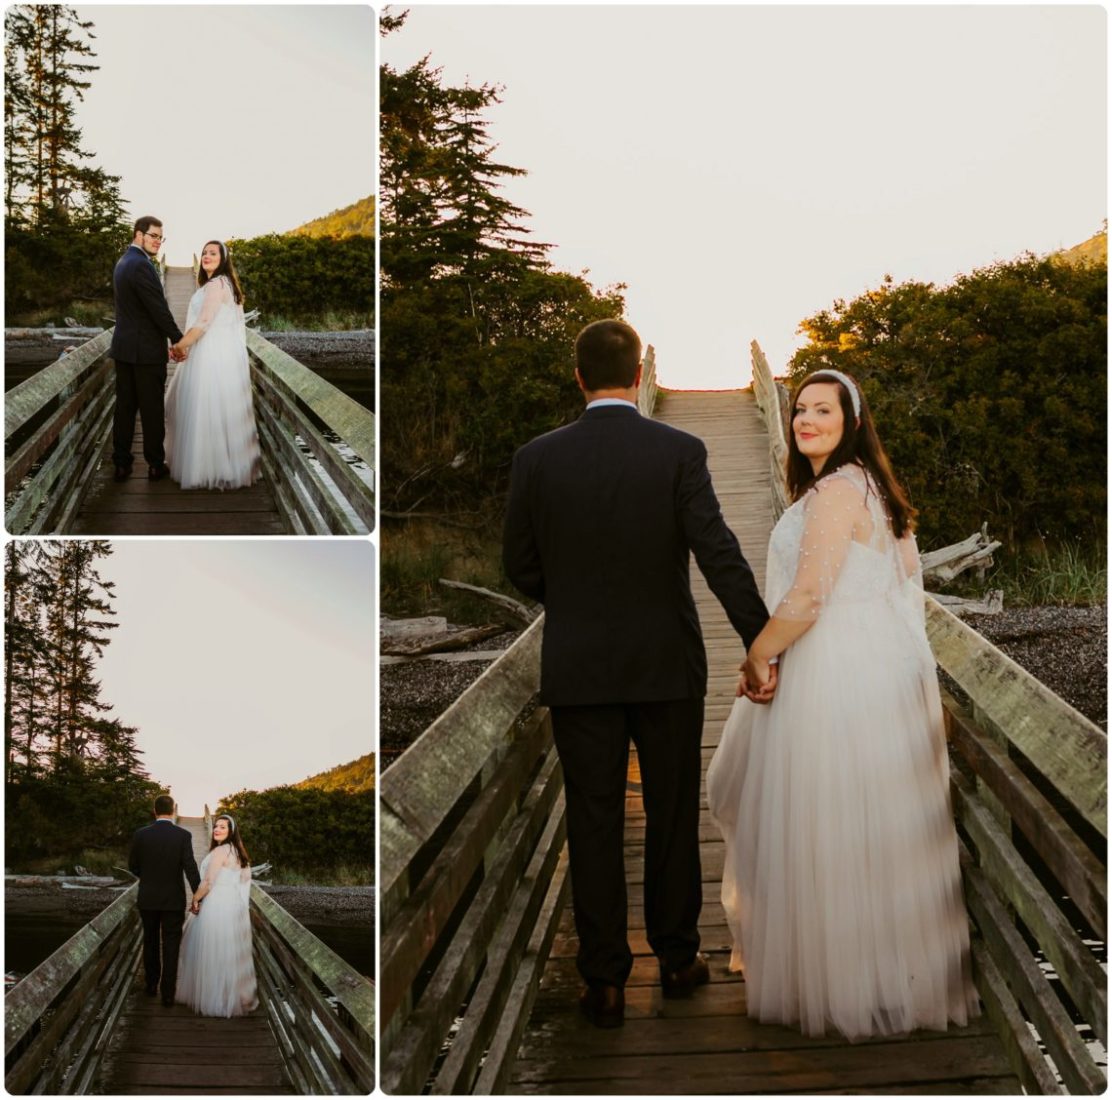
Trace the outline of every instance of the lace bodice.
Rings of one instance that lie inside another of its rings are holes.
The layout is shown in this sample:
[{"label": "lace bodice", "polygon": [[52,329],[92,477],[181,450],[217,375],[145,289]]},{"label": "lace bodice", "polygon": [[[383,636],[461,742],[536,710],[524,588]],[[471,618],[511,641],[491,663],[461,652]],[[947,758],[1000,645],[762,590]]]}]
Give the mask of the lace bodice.
[{"label": "lace bodice", "polygon": [[241,887],[249,886],[251,879],[251,867],[240,867],[235,850],[228,844],[223,844],[211,850],[204,858],[200,867],[201,878],[209,884],[210,890],[228,886]]},{"label": "lace bodice", "polygon": [[917,544],[911,532],[898,541],[893,534],[884,500],[870,476],[857,464],[848,464],[822,479],[782,515],[770,537],[765,600],[776,617],[796,621],[814,621],[827,606],[881,599],[895,602],[901,612],[914,615],[922,629],[923,601]]},{"label": "lace bodice", "polygon": [[196,327],[207,333],[214,325],[244,327],[244,317],[242,305],[235,302],[230,281],[224,276],[218,276],[199,288],[192,296],[188,308],[186,330]]}]

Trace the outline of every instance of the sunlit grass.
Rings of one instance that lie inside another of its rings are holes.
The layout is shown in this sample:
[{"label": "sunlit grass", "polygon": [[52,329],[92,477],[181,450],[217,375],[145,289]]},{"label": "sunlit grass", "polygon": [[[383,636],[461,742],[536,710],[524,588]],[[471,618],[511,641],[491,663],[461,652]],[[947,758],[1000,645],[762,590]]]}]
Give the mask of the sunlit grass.
[{"label": "sunlit grass", "polygon": [[333,867],[323,869],[303,871],[285,870],[279,867],[262,876],[262,880],[274,885],[293,886],[312,886],[353,887],[374,885],[374,867],[369,863],[365,865],[343,864]]},{"label": "sunlit grass", "polygon": [[[997,555],[997,566],[977,589],[1003,589],[1005,607],[1063,606],[1100,606],[1107,602],[1107,572],[1106,543],[1101,541],[1092,545],[1070,542],[1026,550],[1010,555]],[[969,581],[962,588],[969,589]]]},{"label": "sunlit grass", "polygon": [[326,311],[317,315],[290,317],[279,314],[261,313],[256,327],[261,331],[276,331],[280,332],[299,331],[328,332],[353,331],[374,328],[374,318],[372,312],[338,311]]}]

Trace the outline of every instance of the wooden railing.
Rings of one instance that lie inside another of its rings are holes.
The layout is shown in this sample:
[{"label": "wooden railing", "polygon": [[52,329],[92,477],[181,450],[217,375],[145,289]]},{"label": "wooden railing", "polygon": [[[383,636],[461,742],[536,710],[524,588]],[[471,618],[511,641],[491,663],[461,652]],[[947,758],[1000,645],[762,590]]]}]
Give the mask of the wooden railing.
[{"label": "wooden railing", "polygon": [[251,915],[254,932],[254,954],[260,997],[297,1094],[364,1095],[374,1091],[374,986],[298,922],[257,885],[251,885]]},{"label": "wooden railing", "polygon": [[[247,338],[264,469],[291,534],[366,534],[374,528],[375,415],[250,329]],[[114,382],[107,354],[112,337],[109,329],[7,392],[5,406],[5,460],[6,528],[12,534],[65,533],[76,516],[112,429]]]},{"label": "wooden railing", "polygon": [[108,329],[7,392],[5,399],[5,461],[6,529],[13,534],[39,534],[65,531],[76,516],[86,484],[97,466],[112,424],[114,385],[107,353],[113,337]]},{"label": "wooden railing", "polygon": [[778,519],[788,507],[789,503],[784,477],[787,455],[787,447],[780,389],[773,376],[764,354],[756,341],[751,342],[751,358],[754,395],[769,437],[769,451],[774,519]]},{"label": "wooden railing", "polygon": [[536,707],[542,620],[537,620],[384,774],[380,783],[382,944],[379,983],[382,1030],[382,1087],[387,1093],[486,1094],[503,1091],[531,1009],[569,887],[563,850],[565,833],[562,785],[547,709]]},{"label": "wooden railing", "polygon": [[647,345],[643,360],[641,385],[638,395],[638,408],[643,416],[652,417],[655,407],[658,391],[658,385],[656,375],[655,350],[652,345]]},{"label": "wooden railing", "polygon": [[[5,995],[6,1089],[11,1094],[81,1095],[93,1091],[99,1068],[139,964],[143,937],[136,903],[138,886],[131,886]],[[299,1094],[364,1095],[374,1091],[374,985],[336,955],[254,884],[250,899],[255,964],[261,1000],[290,1077]]]},{"label": "wooden railing", "polygon": [[[973,942],[976,981],[987,1012],[1001,1035],[1014,1069],[1028,1093],[1098,1094],[1107,1090],[1107,1078],[1077,1029],[1084,1023],[1107,1049],[1107,976],[1085,941],[1106,940],[1107,735],[939,604],[928,599],[928,632],[938,664],[957,682],[964,699],[943,693],[948,735],[956,754],[952,783],[955,813],[963,843],[963,874],[967,904],[978,933]],[[1029,1020],[1057,1069],[1059,1083],[1030,1031]],[[1049,980],[1045,964],[1053,968],[1055,980]]]},{"label": "wooden railing", "polygon": [[43,1093],[49,1095],[82,1094],[89,1092],[139,961],[142,938],[136,899],[138,886],[131,886],[4,996],[5,1045],[5,1088],[11,1094]]},{"label": "wooden railing", "polygon": [[[248,329],[247,343],[252,365],[256,411],[265,472],[275,490],[278,505],[292,531],[299,534],[365,534],[374,529],[375,515],[373,476],[375,457],[375,415],[255,332]],[[349,448],[354,459],[363,464],[364,478],[326,435],[330,434]]]}]

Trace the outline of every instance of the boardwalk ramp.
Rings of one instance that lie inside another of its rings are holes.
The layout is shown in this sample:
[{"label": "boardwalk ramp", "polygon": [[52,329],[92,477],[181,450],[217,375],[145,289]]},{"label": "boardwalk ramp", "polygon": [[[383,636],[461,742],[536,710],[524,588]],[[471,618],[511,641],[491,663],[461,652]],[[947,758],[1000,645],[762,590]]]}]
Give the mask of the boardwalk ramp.
[{"label": "boardwalk ramp", "polygon": [[[575,965],[577,942],[570,906],[565,910],[508,1086],[513,1093],[649,1095],[653,1094],[862,1092],[1019,1092],[999,1040],[988,1022],[942,1034],[922,1033],[903,1039],[850,1044],[833,1037],[809,1040],[794,1029],[761,1025],[747,1018],[744,980],[728,971],[731,940],[720,898],[724,845],[703,799],[700,828],[704,900],[700,929],[703,950],[710,956],[711,982],[688,1000],[665,1000],[661,995],[657,963],[646,941],[642,902],[644,820],[635,753],[629,775],[626,829],[626,857],[633,970],[626,991],[626,1024],[610,1032],[595,1028],[578,1013],[577,996],[581,983]],[[763,590],[768,539],[774,522],[767,434],[751,390],[689,392],[661,390],[655,417],[702,438],[722,510]],[[699,572],[693,568],[692,584],[707,649],[709,678],[703,737],[704,775],[734,701],[743,645]]]}]

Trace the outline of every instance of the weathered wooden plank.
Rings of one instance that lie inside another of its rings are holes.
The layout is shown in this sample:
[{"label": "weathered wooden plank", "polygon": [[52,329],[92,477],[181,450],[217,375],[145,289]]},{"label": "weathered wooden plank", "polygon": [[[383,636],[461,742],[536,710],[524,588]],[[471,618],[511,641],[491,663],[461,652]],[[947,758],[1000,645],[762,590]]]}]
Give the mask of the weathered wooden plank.
[{"label": "weathered wooden plank", "polygon": [[[551,738],[542,721],[543,715],[536,715],[511,749],[500,770],[498,780],[487,785],[471,805],[409,896],[383,926],[379,985],[380,1007],[384,1020],[390,1019],[452,918],[458,904],[508,812],[518,801],[522,786]],[[494,925],[478,919],[485,907],[490,906],[489,921],[493,921],[509,894],[508,878],[499,891],[493,887],[502,878],[487,876],[482,892],[495,895],[488,900],[476,896],[464,924],[479,922],[473,934],[484,940]],[[451,988],[429,991],[436,1001],[453,1001],[458,1006],[471,979],[461,958],[448,971],[452,978]],[[511,865],[513,878],[526,866],[525,853],[506,849],[503,860]],[[517,823],[517,833],[525,840],[525,815]],[[456,1010],[449,1005],[444,1010],[449,1016],[440,1022],[446,1026]],[[439,1047],[440,1025],[431,1024]],[[470,961],[477,967],[482,951]],[[550,800],[541,810],[546,813]],[[396,1055],[401,1044],[395,1044]]]},{"label": "weathered wooden plank", "polygon": [[[439,1071],[431,1092],[448,1096],[470,1091],[483,1058],[489,1059],[489,1050],[498,1028],[520,1035],[526,1021],[518,1015],[509,1015],[505,1011],[523,956],[535,930],[566,836],[564,815],[557,813],[549,818],[547,826],[505,912],[505,917],[491,941],[483,971],[451,1049]],[[550,775],[543,780],[545,787],[556,792],[562,791],[562,778],[553,767]]]},{"label": "weathered wooden plank", "polygon": [[548,886],[548,891],[531,938],[506,1002],[504,1017],[508,1025],[501,1028],[494,1035],[473,1091],[479,1095],[504,1093],[512,1071],[518,1049],[538,995],[541,980],[560,918],[570,896],[570,881],[566,849],[561,852],[559,862]]},{"label": "weathered wooden plank", "polygon": [[1035,938],[1080,1012],[1102,1043],[1107,1041],[1106,979],[1103,971],[1032,871],[1021,859],[989,810],[971,793],[963,782],[955,781],[952,786],[958,817],[977,849],[978,861],[996,891],[1011,905]]},{"label": "weathered wooden plank", "polygon": [[976,982],[987,1014],[994,1023],[1008,1061],[1027,1092],[1039,1095],[1058,1095],[1064,1093],[1027,1027],[1026,1022],[991,953],[983,941],[974,938],[971,947]]},{"label": "weathered wooden plank", "polygon": [[1031,843],[1101,939],[1105,938],[1107,902],[1105,869],[1052,805],[999,746],[979,731],[968,712],[947,692],[942,692],[950,740],[1003,805],[1006,812]]},{"label": "weathered wooden plank", "polygon": [[107,353],[111,343],[113,330],[108,329],[5,393],[5,439],[8,439],[34,416],[50,401],[58,397],[81,376],[86,369]]},{"label": "weathered wooden plank", "polygon": [[519,637],[503,658],[486,670],[468,690],[383,774],[380,783],[380,886],[384,904],[408,869],[410,861],[440,825],[461,794],[482,769],[493,753],[507,746],[511,725],[538,689],[540,644],[543,621],[541,617]]},{"label": "weathered wooden plank", "polygon": [[[577,1056],[562,1063],[557,1077],[545,1063],[517,1062],[513,1091],[593,1091],[601,1081],[605,1092],[650,1094],[719,1092],[740,1093],[798,1093],[831,1088],[866,1087],[947,1080],[961,1077],[1010,1075],[995,1036],[957,1037],[924,1043],[912,1041],[888,1043],[882,1048],[874,1044],[846,1044],[821,1048],[755,1050],[745,1045],[727,1029],[721,1034],[716,1052],[688,1055],[681,1059],[666,1051],[624,1056],[621,1048],[631,1028],[620,1029],[611,1056]],[[574,1087],[553,1089],[554,1084]]]},{"label": "weathered wooden plank", "polygon": [[375,417],[372,413],[252,330],[247,330],[247,344],[249,352],[265,365],[268,372],[277,378],[325,424],[345,441],[355,454],[371,468],[375,469]]},{"label": "weathered wooden plank", "polygon": [[1001,731],[1103,836],[1107,836],[1107,735],[971,628],[927,598],[927,632],[938,664],[953,677],[997,730]]},{"label": "weathered wooden plank", "polygon": [[1071,1093],[1092,1094],[1104,1093],[1108,1081],[1078,1034],[1072,1021],[1037,964],[1025,942],[994,893],[980,868],[966,865],[965,870],[966,898],[972,915],[1004,979],[1034,1025]]}]

